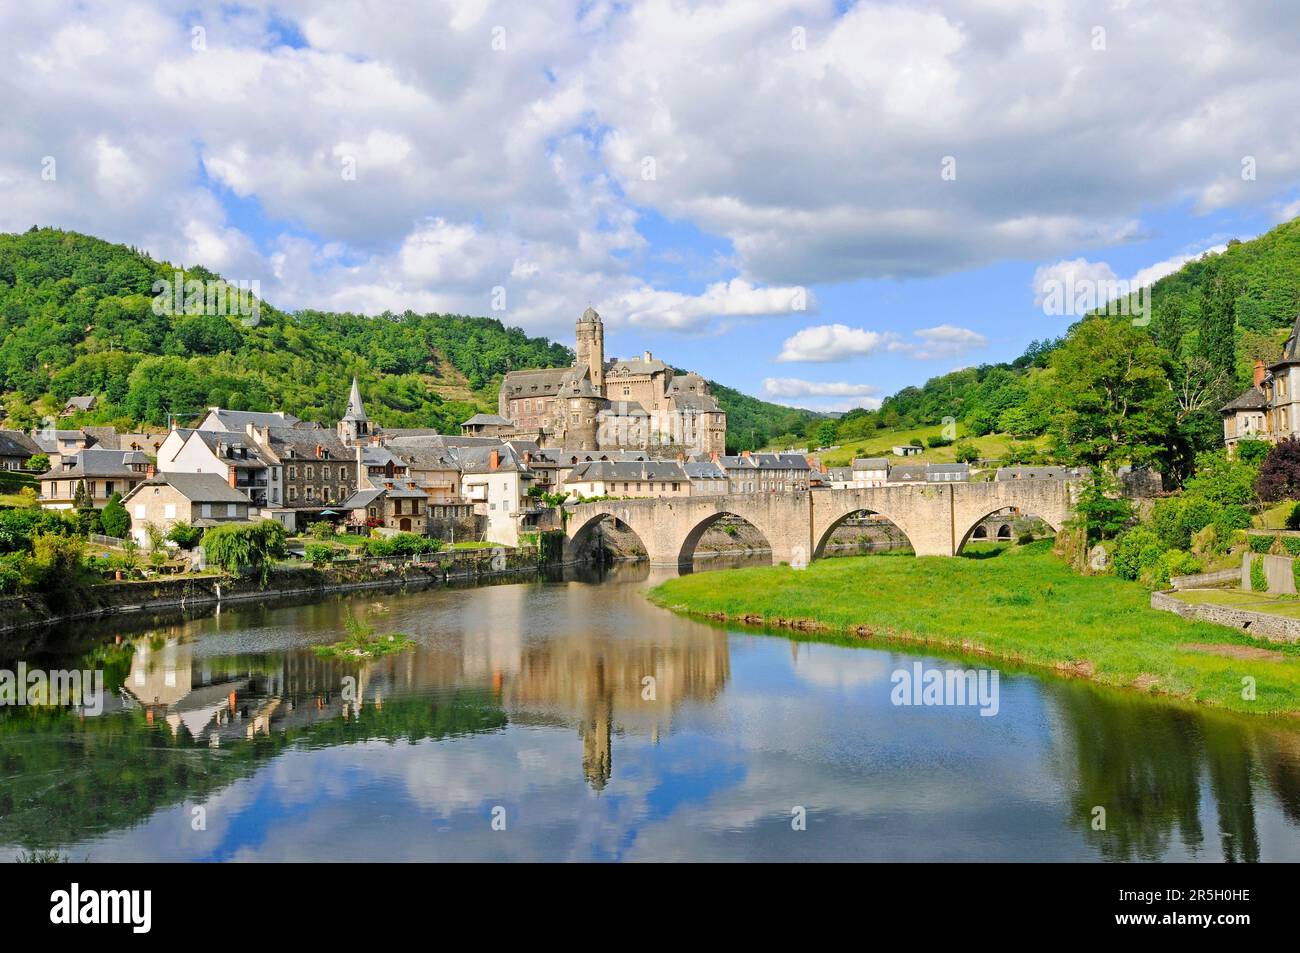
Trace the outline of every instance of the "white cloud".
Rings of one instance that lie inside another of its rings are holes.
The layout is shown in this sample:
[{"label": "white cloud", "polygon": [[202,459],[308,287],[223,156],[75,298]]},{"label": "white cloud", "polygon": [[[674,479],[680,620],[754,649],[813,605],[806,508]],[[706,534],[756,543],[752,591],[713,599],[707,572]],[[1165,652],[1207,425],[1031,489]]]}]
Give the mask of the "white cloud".
[{"label": "white cloud", "polygon": [[921,329],[914,332],[922,341],[913,354],[919,359],[955,358],[987,346],[987,339],[981,334],[970,329],[945,324],[931,328]]},{"label": "white cloud", "polygon": [[776,360],[780,362],[835,362],[872,354],[882,349],[897,350],[899,345],[898,336],[891,332],[874,332],[837,323],[828,325],[811,326],[801,330],[786,340]]},{"label": "white cloud", "polygon": [[876,409],[881,405],[880,388],[875,385],[841,381],[825,382],[786,377],[770,377],[763,380],[764,394],[778,404],[824,411],[845,411],[858,407]]},{"label": "white cloud", "polygon": [[1078,286],[1081,282],[1094,282],[1101,286],[1116,281],[1118,277],[1108,263],[1102,262],[1091,262],[1082,257],[1071,260],[1061,260],[1052,265],[1040,266],[1036,269],[1032,281],[1035,305],[1041,307],[1054,283],[1062,287],[1070,288]]},{"label": "white cloud", "polygon": [[1227,244],[1223,242],[1196,252],[1172,257],[1139,270],[1131,280],[1131,284],[1136,287],[1145,287],[1153,284],[1160,279],[1179,270],[1186,262],[1198,259],[1206,255],[1214,255],[1219,254],[1226,250]]}]

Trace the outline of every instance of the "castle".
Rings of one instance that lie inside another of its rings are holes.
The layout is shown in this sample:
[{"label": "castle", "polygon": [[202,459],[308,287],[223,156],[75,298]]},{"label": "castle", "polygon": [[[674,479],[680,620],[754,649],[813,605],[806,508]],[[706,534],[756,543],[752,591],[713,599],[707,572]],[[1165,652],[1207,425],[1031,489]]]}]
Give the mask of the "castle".
[{"label": "castle", "polygon": [[535,440],[540,447],[570,450],[637,450],[699,454],[725,453],[726,417],[702,376],[692,373],[679,374],[647,351],[639,358],[605,360],[603,319],[589,307],[576,322],[576,360],[570,368],[511,371],[503,380],[499,397],[499,418],[477,422],[481,432],[491,431],[503,437]]}]

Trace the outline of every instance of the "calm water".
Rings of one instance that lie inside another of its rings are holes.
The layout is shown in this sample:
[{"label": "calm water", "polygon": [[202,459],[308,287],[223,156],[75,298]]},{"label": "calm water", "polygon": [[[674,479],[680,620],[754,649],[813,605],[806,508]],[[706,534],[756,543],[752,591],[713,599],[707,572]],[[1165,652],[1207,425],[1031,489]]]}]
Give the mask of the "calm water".
[{"label": "calm water", "polygon": [[[242,607],[147,629],[121,625],[59,634],[71,653],[0,649],[0,667],[106,668],[111,698],[98,718],[50,709],[10,708],[0,712],[0,860],[26,849],[56,849],[71,860],[751,860],[810,859],[917,860],[1300,860],[1300,728],[1198,712],[1069,682],[1002,671],[999,714],[985,718],[973,707],[895,707],[890,674],[915,663],[957,669],[963,662],[729,630],[678,618],[643,601],[649,569],[628,565],[602,581],[531,582],[470,589],[343,597],[312,605]],[[409,632],[417,649],[358,667],[318,660],[310,646],[338,640],[349,612],[368,616],[380,632]],[[359,707],[344,697],[348,676],[356,680]],[[1097,806],[1106,810],[1106,831],[1091,829]],[[798,807],[806,810],[806,831],[791,827]]]}]

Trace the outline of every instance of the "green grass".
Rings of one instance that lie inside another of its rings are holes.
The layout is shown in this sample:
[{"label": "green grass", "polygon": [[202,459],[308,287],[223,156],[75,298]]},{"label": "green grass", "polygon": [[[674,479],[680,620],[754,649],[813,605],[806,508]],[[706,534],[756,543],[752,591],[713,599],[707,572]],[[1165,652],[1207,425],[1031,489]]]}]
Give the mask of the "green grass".
[{"label": "green grass", "polygon": [[[905,458],[892,456],[892,447],[896,445],[908,445],[912,439],[919,439],[924,443],[929,437],[942,435],[942,426],[928,426],[916,428],[893,430],[882,430],[866,438],[845,441],[839,446],[822,454],[822,461],[828,466],[847,466],[854,457],[870,457],[885,456],[898,463],[909,462],[942,463],[955,461],[956,445],[934,448],[925,447],[921,455]],[[982,459],[997,459],[1005,456],[1012,444],[1031,444],[1040,450],[1045,445],[1046,437],[1027,441],[1015,441],[1009,434],[990,434],[979,437],[969,437],[958,427],[958,439],[974,445]]]},{"label": "green grass", "polygon": [[[965,655],[994,657],[1027,667],[1088,677],[1098,682],[1251,713],[1300,713],[1300,646],[1263,643],[1225,627],[1194,621],[1149,608],[1149,593],[1139,585],[1111,577],[1080,577],[1050,553],[1050,542],[1043,541],[981,558],[859,556],[816,561],[804,570],[770,567],[707,572],[671,579],[648,593],[654,603],[678,611],[755,625],[796,625],[826,633],[914,642]],[[1244,660],[1185,648],[1190,643],[1268,648],[1283,653],[1284,661]],[[1249,702],[1241,697],[1244,676],[1256,679],[1257,698]]]},{"label": "green grass", "polygon": [[1246,610],[1277,615],[1289,618],[1300,618],[1300,599],[1296,595],[1259,593],[1236,589],[1187,590],[1170,594],[1175,598],[1189,604],[1203,604],[1229,606]]},{"label": "green grass", "polygon": [[1261,513],[1257,518],[1256,523],[1259,528],[1270,529],[1286,529],[1285,521],[1295,505],[1295,501],[1284,501],[1273,505]]}]

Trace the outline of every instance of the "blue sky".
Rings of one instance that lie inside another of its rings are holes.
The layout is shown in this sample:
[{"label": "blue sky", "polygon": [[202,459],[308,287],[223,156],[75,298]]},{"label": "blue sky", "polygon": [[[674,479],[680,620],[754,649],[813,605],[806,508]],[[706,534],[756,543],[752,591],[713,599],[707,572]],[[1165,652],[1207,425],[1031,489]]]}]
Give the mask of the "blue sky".
[{"label": "blue sky", "polygon": [[203,264],[235,280],[255,280],[276,305],[378,313],[388,309],[484,314],[569,343],[575,316],[592,304],[606,317],[608,351],[622,356],[645,350],[755,395],[821,410],[875,405],[882,396],[958,367],[1015,358],[1032,339],[1059,336],[1075,316],[1046,314],[1042,295],[1052,281],[1148,283],[1187,259],[1300,215],[1300,128],[1295,125],[1296,80],[1275,66],[1300,56],[1300,10],[1260,2],[1101,2],[947,0],[904,4],[823,0],[499,3],[488,0],[436,0],[420,9],[380,0],[328,5],[296,0],[185,10],[157,1],[122,7],[53,2],[0,9],[0,92],[10,106],[0,118],[0,231],[52,224],[131,244],[181,264]]}]

